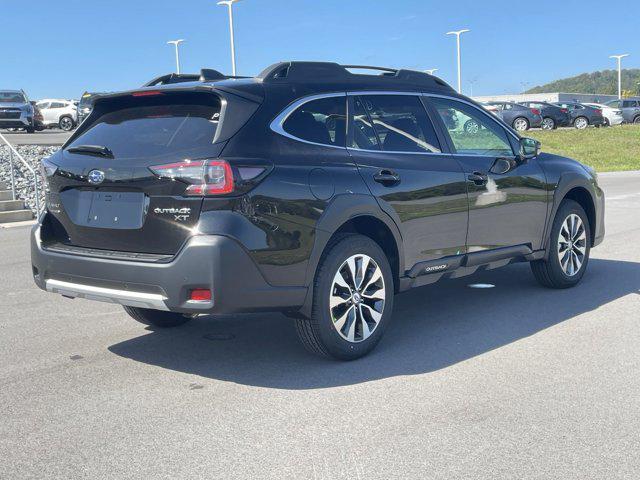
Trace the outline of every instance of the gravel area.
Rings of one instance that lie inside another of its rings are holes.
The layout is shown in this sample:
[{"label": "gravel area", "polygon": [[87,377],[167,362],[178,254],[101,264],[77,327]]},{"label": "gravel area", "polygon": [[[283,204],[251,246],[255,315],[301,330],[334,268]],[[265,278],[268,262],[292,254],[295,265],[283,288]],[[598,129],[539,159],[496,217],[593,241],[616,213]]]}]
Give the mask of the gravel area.
[{"label": "gravel area", "polygon": [[[25,201],[26,205],[35,213],[35,193],[33,187],[33,177],[27,168],[14,156],[14,174],[17,197]],[[59,146],[25,145],[15,147],[20,154],[38,174],[38,185],[40,190],[41,202],[43,199],[43,182],[40,172],[40,160],[52,154],[60,148]],[[3,182],[10,190],[11,186],[10,159],[10,150],[5,144],[0,147],[0,182]]]}]

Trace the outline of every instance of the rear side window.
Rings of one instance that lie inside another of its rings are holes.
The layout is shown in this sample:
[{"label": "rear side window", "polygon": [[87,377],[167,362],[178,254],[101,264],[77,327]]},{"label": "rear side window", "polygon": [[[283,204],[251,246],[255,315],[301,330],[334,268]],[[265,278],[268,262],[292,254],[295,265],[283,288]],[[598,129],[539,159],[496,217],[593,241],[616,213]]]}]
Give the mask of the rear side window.
[{"label": "rear side window", "polygon": [[[360,148],[360,142],[368,143],[367,139],[379,146],[385,151],[423,153],[427,152],[439,153],[441,149],[432,124],[418,96],[402,95],[368,95],[359,97],[356,102],[354,110],[354,142],[356,148]],[[367,114],[366,120],[362,112]],[[371,133],[375,131],[375,138]]]},{"label": "rear side window", "polygon": [[168,103],[133,106],[106,113],[100,117],[84,132],[68,146],[95,145],[108,147],[117,159],[169,156],[179,156],[187,158],[205,155],[212,145],[218,125],[220,114],[219,100],[212,95],[207,95],[210,104]]},{"label": "rear side window", "polygon": [[346,96],[335,96],[309,101],[296,109],[286,120],[283,125],[284,131],[296,138],[313,143],[332,146],[345,147],[346,133]]}]

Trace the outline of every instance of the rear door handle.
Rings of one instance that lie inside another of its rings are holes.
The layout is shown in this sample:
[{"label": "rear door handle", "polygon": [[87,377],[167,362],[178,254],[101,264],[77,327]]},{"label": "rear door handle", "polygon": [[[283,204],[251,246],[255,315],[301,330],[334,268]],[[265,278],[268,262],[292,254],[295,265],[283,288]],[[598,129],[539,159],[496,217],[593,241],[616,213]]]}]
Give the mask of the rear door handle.
[{"label": "rear door handle", "polygon": [[383,169],[373,176],[373,180],[386,186],[391,186],[396,184],[400,182],[400,177],[397,173],[392,170],[387,169]]},{"label": "rear door handle", "polygon": [[488,181],[488,175],[484,173],[478,172],[472,172],[474,173],[468,175],[468,180],[479,186],[486,185]]}]

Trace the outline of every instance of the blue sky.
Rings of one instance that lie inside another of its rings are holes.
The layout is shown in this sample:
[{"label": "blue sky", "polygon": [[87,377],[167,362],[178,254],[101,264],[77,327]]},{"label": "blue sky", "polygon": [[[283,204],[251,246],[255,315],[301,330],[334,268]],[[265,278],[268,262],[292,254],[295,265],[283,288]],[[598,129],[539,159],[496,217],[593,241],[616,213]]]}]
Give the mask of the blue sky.
[{"label": "blue sky", "polygon": [[[436,74],[455,84],[455,41],[444,32],[467,27],[473,30],[463,37],[463,90],[474,94],[513,93],[534,85],[576,74],[615,67],[609,54],[630,53],[623,66],[640,68],[640,1],[547,0],[527,1],[456,0],[452,1],[409,0],[241,0],[235,7],[238,74],[255,75],[266,66],[280,60],[329,60],[343,63],[368,64],[419,69],[440,68]],[[0,88],[23,88],[31,98],[56,97],[78,98],[84,90],[116,90],[133,88],[162,73],[175,69],[173,49],[164,42],[171,39],[186,38],[181,50],[183,71],[199,71],[200,67],[212,67],[230,73],[227,9],[216,5],[214,0],[32,0],[2,1],[0,41]]]}]

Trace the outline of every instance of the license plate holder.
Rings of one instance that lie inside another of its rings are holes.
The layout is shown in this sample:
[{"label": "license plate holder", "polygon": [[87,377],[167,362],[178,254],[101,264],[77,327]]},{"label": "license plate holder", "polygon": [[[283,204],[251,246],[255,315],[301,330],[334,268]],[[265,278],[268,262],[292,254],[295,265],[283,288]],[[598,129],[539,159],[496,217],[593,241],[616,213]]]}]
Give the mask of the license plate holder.
[{"label": "license plate holder", "polygon": [[143,192],[121,192],[93,191],[92,194],[91,202],[86,222],[86,226],[97,228],[122,229],[141,229],[144,222],[144,214],[145,196]]}]

